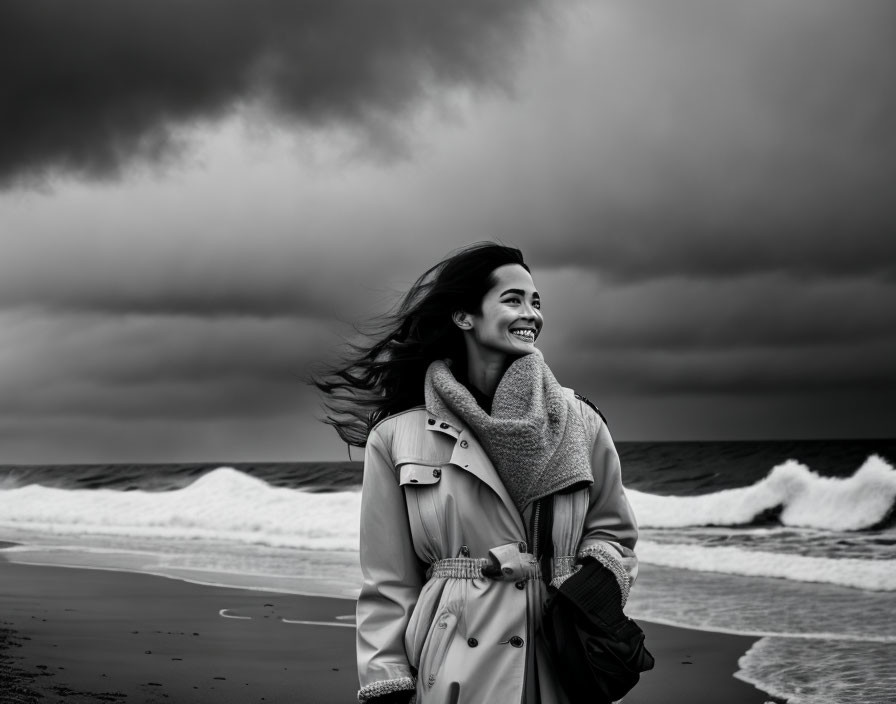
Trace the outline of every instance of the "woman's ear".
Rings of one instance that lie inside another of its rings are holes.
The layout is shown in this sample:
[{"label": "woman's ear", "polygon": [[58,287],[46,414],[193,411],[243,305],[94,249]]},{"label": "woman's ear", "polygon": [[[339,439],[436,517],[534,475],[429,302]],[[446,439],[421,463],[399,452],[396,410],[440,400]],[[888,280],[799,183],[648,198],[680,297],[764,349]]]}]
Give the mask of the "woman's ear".
[{"label": "woman's ear", "polygon": [[472,328],[472,324],[467,313],[459,309],[452,314],[452,320],[461,330],[468,330]]}]

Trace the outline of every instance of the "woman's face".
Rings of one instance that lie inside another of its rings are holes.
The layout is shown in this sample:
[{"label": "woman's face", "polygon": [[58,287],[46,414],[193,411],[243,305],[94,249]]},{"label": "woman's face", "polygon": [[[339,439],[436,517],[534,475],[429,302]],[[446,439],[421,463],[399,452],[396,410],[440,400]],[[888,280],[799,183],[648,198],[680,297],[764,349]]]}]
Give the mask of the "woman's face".
[{"label": "woman's face", "polygon": [[530,274],[525,268],[517,264],[509,264],[496,268],[493,273],[496,283],[482,299],[481,314],[466,314],[460,326],[468,332],[468,354],[478,354],[483,361],[497,361],[508,356],[516,357],[532,353],[536,339],[543,325],[540,298]]}]

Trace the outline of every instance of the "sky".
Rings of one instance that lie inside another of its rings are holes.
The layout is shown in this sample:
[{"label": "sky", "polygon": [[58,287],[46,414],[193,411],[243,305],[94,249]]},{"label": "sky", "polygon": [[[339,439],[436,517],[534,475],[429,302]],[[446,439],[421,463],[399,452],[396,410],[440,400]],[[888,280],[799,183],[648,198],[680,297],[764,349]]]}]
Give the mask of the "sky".
[{"label": "sky", "polygon": [[558,380],[599,404],[616,440],[660,440],[894,437],[896,421],[896,48],[896,6],[888,0],[758,0],[749,3],[714,0],[492,0],[343,2],[157,0],[153,2],[10,0],[0,10],[0,463],[338,460],[348,456],[304,377],[338,353],[351,328],[388,309],[418,275],[452,251],[478,240],[497,240],[522,249],[543,299],[545,326],[539,345]]}]

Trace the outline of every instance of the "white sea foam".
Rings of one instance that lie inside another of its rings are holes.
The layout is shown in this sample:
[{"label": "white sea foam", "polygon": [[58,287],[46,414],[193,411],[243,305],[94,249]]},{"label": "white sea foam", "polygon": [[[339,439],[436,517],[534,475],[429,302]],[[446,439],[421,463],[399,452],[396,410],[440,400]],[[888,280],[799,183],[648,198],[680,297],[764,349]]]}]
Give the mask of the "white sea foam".
[{"label": "white sea foam", "polygon": [[[317,493],[271,486],[266,482],[230,468],[218,468],[183,489],[157,492],[98,489],[62,489],[32,485],[0,491],[0,526],[55,536],[65,545],[72,536],[93,536],[91,543],[113,538],[134,545],[161,541],[170,544],[187,541],[214,541],[247,546],[325,551],[357,552],[359,540],[360,491]],[[784,504],[784,521],[843,529],[878,523],[892,505],[896,488],[896,471],[877,456],[871,456],[853,476],[843,480],[820,477],[792,461],[775,468],[767,478],[750,487],[694,497],[663,497],[632,491],[628,492],[641,526],[696,526],[708,523],[744,525],[768,507]],[[896,590],[896,560],[795,555],[756,547],[708,547],[688,534],[665,536],[654,528],[658,540],[644,535],[638,546],[638,555],[645,563],[738,575],[776,577],[799,581],[814,581],[873,590]]]},{"label": "white sea foam", "polygon": [[172,539],[213,539],[271,546],[320,550],[353,551],[358,549],[359,531],[357,518],[360,506],[360,492],[311,493],[272,486],[261,480],[230,468],[219,468],[201,477],[191,485],[179,490],[162,492],[73,489],[60,489],[33,485],[0,491],[0,524],[58,535],[109,535]]},{"label": "white sea foam", "polygon": [[896,690],[896,670],[893,666],[896,655],[896,643],[855,643],[826,640],[810,640],[774,637],[759,639],[739,661],[740,669],[735,676],[793,704],[841,704],[845,702],[855,702],[865,704],[892,704]]},{"label": "white sea foam", "polygon": [[632,590],[626,609],[632,617],[686,627],[761,637],[771,635],[803,639],[826,639],[859,642],[896,644],[896,592],[860,590],[829,584],[745,576],[662,567],[644,563]]},{"label": "white sea foam", "polygon": [[869,560],[849,558],[835,558],[814,557],[745,549],[737,547],[708,547],[696,545],[676,545],[643,540],[637,544],[637,551],[640,561],[661,566],[738,575],[783,578],[796,581],[825,583],[856,588],[880,591],[896,591],[896,560]]},{"label": "white sea foam", "polygon": [[627,489],[627,494],[642,527],[664,528],[713,525],[727,526],[748,525],[768,511],[782,506],[779,522],[787,526],[846,531],[866,529],[883,521],[896,503],[896,470],[878,455],[871,455],[850,478],[821,477],[799,462],[790,460],[773,468],[767,477],[751,486],[726,490],[698,496],[660,496]]}]

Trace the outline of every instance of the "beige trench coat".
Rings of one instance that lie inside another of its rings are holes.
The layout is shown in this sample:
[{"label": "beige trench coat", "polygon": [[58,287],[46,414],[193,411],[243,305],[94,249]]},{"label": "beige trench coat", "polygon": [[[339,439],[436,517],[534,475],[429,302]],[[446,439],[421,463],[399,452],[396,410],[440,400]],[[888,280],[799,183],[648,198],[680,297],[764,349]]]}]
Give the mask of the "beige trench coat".
[{"label": "beige trench coat", "polygon": [[[453,426],[421,406],[385,419],[370,432],[366,447],[361,510],[361,563],[364,581],[357,606],[357,649],[361,702],[387,692],[416,689],[416,704],[484,703],[567,704],[539,635],[541,616],[547,589],[508,545],[527,549],[530,508],[521,516],[471,429]],[[554,555],[611,554],[625,592],[637,573],[635,518],[623,491],[618,456],[607,428],[600,415],[565,388],[572,407],[583,417],[591,446],[592,486],[554,497]],[[507,573],[504,579],[427,577],[427,569],[434,561],[460,556],[467,550],[472,557],[497,557]]]}]

